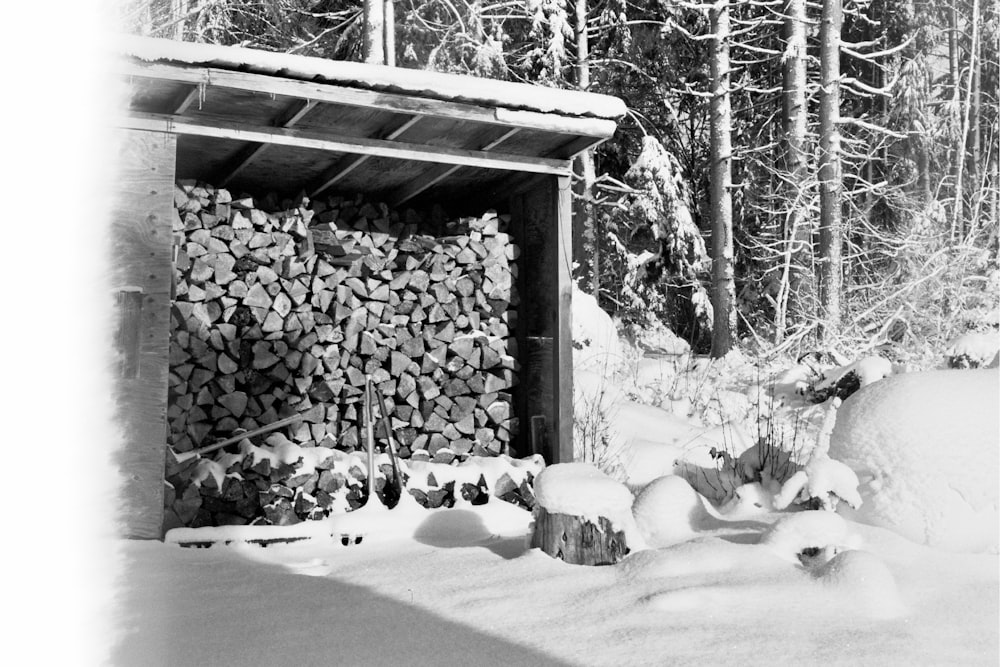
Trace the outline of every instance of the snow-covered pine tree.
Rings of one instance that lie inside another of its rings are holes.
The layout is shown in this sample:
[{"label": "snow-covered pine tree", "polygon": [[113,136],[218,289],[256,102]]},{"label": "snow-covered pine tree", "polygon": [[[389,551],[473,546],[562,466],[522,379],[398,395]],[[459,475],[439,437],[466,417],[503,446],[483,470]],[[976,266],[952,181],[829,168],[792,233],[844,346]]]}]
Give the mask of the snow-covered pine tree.
[{"label": "snow-covered pine tree", "polygon": [[[712,316],[711,307],[701,280],[708,270],[709,262],[703,238],[691,215],[688,188],[680,163],[654,136],[645,136],[642,142],[642,149],[625,175],[625,182],[632,189],[615,214],[619,229],[618,259],[623,265],[621,280],[623,319],[638,324],[651,324],[653,320],[660,320],[679,330],[688,330],[695,335],[704,335],[710,331]],[[691,305],[681,305],[676,302],[685,297]]]}]

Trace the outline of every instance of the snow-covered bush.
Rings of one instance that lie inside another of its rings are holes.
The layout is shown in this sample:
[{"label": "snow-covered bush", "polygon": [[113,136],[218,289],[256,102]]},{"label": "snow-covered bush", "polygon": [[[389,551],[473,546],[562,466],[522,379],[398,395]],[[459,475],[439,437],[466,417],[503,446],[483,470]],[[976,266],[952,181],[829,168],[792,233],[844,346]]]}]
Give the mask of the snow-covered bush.
[{"label": "snow-covered bush", "polygon": [[957,551],[996,551],[998,544],[998,468],[1000,464],[1000,428],[997,421],[997,407],[1000,402],[1000,375],[994,370],[940,370],[897,375],[868,386],[844,401],[831,437],[829,455],[851,466],[861,480],[862,507],[857,511],[841,510],[866,523],[889,528],[916,542]]},{"label": "snow-covered bush", "polygon": [[968,332],[957,337],[945,351],[947,365],[952,368],[977,368],[982,367],[997,368],[1000,361],[1000,331],[984,331],[982,332]]},{"label": "snow-covered bush", "polygon": [[626,475],[623,469],[621,458],[625,441],[614,425],[622,398],[620,394],[609,382],[606,376],[591,371],[576,371],[574,378],[574,460],[593,464],[604,473],[620,481],[624,481]]}]

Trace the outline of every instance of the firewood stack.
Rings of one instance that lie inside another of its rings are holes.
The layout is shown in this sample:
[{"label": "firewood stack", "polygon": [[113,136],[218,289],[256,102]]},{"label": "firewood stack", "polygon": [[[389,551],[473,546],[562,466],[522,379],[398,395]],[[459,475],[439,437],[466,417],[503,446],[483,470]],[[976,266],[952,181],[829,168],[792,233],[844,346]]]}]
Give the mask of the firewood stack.
[{"label": "firewood stack", "polygon": [[432,225],[409,217],[405,222],[384,206],[334,196],[326,201],[285,201],[281,207],[257,205],[251,197],[235,199],[225,190],[194,182],[182,182],[175,188],[176,283],[172,314],[168,417],[171,449],[179,454],[301,412],[309,417],[282,432],[295,444],[352,451],[363,446],[360,416],[365,375],[371,375],[384,404],[403,456],[447,462],[468,456],[505,454],[518,427],[509,392],[517,381],[515,260],[520,251],[504,231],[506,219],[491,211],[481,217],[437,224],[436,235],[426,234]]}]

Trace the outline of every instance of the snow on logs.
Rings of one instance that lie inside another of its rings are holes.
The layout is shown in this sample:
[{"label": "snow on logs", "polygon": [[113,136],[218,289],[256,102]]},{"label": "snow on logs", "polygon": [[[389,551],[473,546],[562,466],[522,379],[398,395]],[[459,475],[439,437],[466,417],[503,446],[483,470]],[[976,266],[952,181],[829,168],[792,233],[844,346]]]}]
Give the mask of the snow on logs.
[{"label": "snow on logs", "polygon": [[[509,392],[516,382],[516,259],[520,251],[505,232],[506,219],[491,211],[481,217],[436,224],[437,236],[424,233],[429,227],[358,198],[287,202],[280,206],[260,206],[251,198],[235,199],[225,190],[194,182],[181,182],[175,189],[174,233],[177,250],[171,336],[168,417],[171,450],[179,454],[299,413],[307,417],[280,432],[290,443],[351,452],[362,447],[360,408],[366,375],[372,377],[403,456],[447,463],[470,455],[489,456],[505,452],[518,427]],[[189,500],[178,514],[191,519],[193,466],[168,461],[169,497]],[[254,484],[264,496],[294,476],[295,465],[287,463],[271,469]],[[246,461],[239,461],[230,470],[247,473]],[[241,500],[249,507],[252,489],[244,489]],[[379,424],[376,437],[384,438],[384,427]]]},{"label": "snow on logs", "polygon": [[640,541],[632,514],[633,495],[628,488],[587,463],[566,463],[547,466],[535,479],[535,518],[531,546],[570,564],[589,565],[615,564],[629,552],[629,542],[635,544]]}]

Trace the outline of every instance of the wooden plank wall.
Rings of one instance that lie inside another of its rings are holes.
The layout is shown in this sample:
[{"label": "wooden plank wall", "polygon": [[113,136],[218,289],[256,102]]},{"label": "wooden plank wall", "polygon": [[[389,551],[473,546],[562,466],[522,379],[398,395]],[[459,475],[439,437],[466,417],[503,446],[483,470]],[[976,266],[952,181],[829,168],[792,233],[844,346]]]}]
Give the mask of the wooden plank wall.
[{"label": "wooden plank wall", "polygon": [[515,402],[521,425],[518,454],[541,453],[549,463],[573,461],[573,405],[571,321],[570,317],[572,248],[570,177],[552,177],[539,178],[531,188],[511,198],[511,230],[522,251],[519,261],[518,289],[521,295],[516,333],[521,364],[520,382]]},{"label": "wooden plank wall", "polygon": [[118,177],[112,220],[112,257],[113,285],[118,293],[119,317],[116,341],[120,362],[117,384],[117,417],[124,433],[124,444],[118,458],[121,474],[119,522],[126,537],[156,539],[162,538],[164,469],[166,441],[167,381],[169,354],[169,329],[172,264],[172,205],[176,149],[176,134],[130,130],[120,130]]}]

